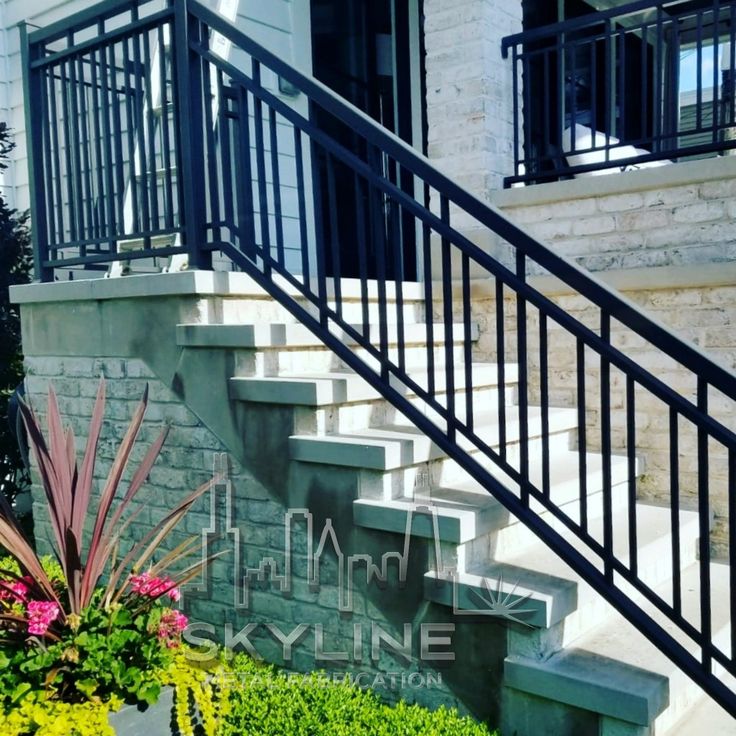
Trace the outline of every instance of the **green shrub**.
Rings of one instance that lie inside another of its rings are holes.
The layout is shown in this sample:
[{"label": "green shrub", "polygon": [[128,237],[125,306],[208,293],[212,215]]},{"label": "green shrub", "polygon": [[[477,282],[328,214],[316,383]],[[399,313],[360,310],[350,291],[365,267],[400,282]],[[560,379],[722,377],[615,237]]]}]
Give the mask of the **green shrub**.
[{"label": "green shrub", "polygon": [[272,668],[258,665],[242,654],[233,659],[229,708],[218,733],[222,736],[239,736],[246,733],[253,736],[362,736],[491,736],[487,728],[469,718],[459,716],[456,711],[442,708],[435,711],[401,702],[394,706],[384,704],[372,693],[347,682],[328,682],[317,673],[306,676],[291,677]]}]

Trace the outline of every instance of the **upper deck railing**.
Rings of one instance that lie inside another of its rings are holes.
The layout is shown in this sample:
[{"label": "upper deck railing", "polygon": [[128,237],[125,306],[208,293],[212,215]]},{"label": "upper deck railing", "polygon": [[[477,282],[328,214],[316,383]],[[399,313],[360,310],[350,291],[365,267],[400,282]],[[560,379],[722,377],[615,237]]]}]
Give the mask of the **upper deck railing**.
[{"label": "upper deck railing", "polygon": [[[736,435],[731,428],[736,406],[736,377],[570,261],[562,258],[438,171],[428,160],[315,79],[301,74],[197,1],[181,0],[167,6],[114,0],[25,37],[27,112],[37,276],[48,281],[59,266],[83,266],[170,253],[188,253],[191,267],[210,267],[214,251],[248,274],[399,410],[721,704],[736,716],[736,694],[721,674],[736,676],[736,516],[729,517],[729,595],[713,600],[714,568],[710,544],[711,513],[723,492],[730,510],[736,509]],[[655,425],[641,425],[642,408],[660,410],[656,426],[671,464],[661,494],[670,500],[669,547],[660,564],[671,572],[671,585],[662,588],[647,577],[637,500],[637,446]],[[551,483],[554,460],[550,415],[551,344],[568,346],[573,361],[578,419],[576,499],[559,502]],[[499,400],[484,401],[473,353],[473,279],[482,279],[491,303],[482,313],[486,336],[495,346]],[[414,247],[427,308],[424,345],[407,345],[401,258],[405,247]],[[526,278],[530,267],[557,276],[590,304],[585,319],[567,312],[535,289]],[[636,334],[658,362],[685,375],[689,390],[675,389],[616,345],[621,331]],[[685,508],[698,511],[697,581],[684,581],[680,570],[690,551],[680,532]],[[346,241],[354,258],[362,319],[348,318],[342,292]],[[601,525],[595,523],[587,481],[590,449],[601,452]],[[614,516],[614,446],[627,462],[625,520]],[[470,231],[506,249],[506,259],[495,259],[467,236]],[[279,77],[298,93],[287,100],[277,94]],[[232,45],[233,55],[224,59],[218,37]],[[535,421],[542,428],[538,444],[530,438]],[[378,313],[378,326],[369,323],[369,307]],[[422,371],[410,363],[425,352]],[[512,387],[510,361],[519,367]],[[686,468],[681,452],[691,452]]]},{"label": "upper deck railing", "polygon": [[514,64],[514,171],[505,184],[532,183],[660,165],[689,158],[716,155],[736,147],[736,89],[733,84],[736,67],[736,4],[731,0],[671,0],[663,2],[640,1],[510,36],[503,40],[503,52]]}]

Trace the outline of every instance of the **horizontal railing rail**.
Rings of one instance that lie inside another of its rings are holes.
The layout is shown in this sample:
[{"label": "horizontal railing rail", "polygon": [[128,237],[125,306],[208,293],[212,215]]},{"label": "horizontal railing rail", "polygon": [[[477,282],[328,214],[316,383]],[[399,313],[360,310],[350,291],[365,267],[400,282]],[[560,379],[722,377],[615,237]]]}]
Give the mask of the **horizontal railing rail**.
[{"label": "horizontal railing rail", "polygon": [[736,2],[721,0],[698,4],[683,0],[660,2],[650,0],[626,5],[515,34],[502,40],[502,53],[514,66],[514,144],[515,172],[504,181],[508,185],[544,182],[565,178],[664,165],[687,158],[718,155],[736,147]]},{"label": "horizontal railing rail", "polygon": [[[736,676],[736,581],[731,573],[726,615],[712,600],[711,515],[721,486],[729,508],[736,506],[736,439],[732,422],[736,377],[583,270],[553,252],[446,177],[425,158],[319,82],[298,72],[198,2],[178,2],[164,19],[171,36],[157,30],[161,46],[171,45],[171,67],[160,61],[160,80],[169,79],[177,100],[170,120],[169,145],[159,149],[148,104],[130,103],[130,126],[112,130],[110,153],[95,158],[96,135],[71,140],[80,149],[68,160],[82,190],[108,215],[99,232],[72,196],[64,197],[64,167],[54,163],[55,147],[46,143],[57,120],[47,104],[31,132],[35,150],[34,218],[52,225],[36,231],[39,275],[48,280],[54,267],[179,252],[184,247],[194,265],[207,266],[217,254],[251,276],[503,504],[734,716],[736,696],[718,675],[722,669]],[[44,65],[43,58],[59,51],[29,35],[26,72],[30,90],[54,83],[58,100],[74,100],[80,77],[69,77],[68,66],[89,58],[90,69],[120,68],[115,87],[117,95],[153,96],[128,77],[137,69],[134,46],[145,54],[145,34],[134,17],[119,36]],[[637,466],[640,441],[655,430],[663,435],[668,466],[659,493],[670,502],[670,589],[662,590],[644,570],[637,507]],[[124,187],[106,186],[105,181],[151,176],[153,169],[136,160],[136,147],[166,167],[183,167],[173,230],[185,245],[152,244],[150,187],[132,198],[149,204],[149,216],[119,223]],[[564,387],[569,380],[578,418],[576,500],[562,507],[552,493],[554,454],[550,436],[553,391]],[[473,391],[480,383],[473,357],[474,285],[477,279],[491,286],[483,310],[486,348],[498,367],[498,402],[482,402]],[[424,347],[406,344],[404,258],[413,249],[426,304]],[[596,319],[576,317],[532,287],[529,271],[546,271],[569,284]],[[683,511],[697,510],[699,583],[691,603],[681,577],[681,561],[688,558],[681,533]],[[587,470],[593,450],[602,456],[602,526],[593,525]],[[625,521],[614,515],[614,453],[626,460]],[[343,276],[357,278],[361,320],[346,320]],[[655,356],[654,369],[648,371],[619,340],[632,334]],[[62,259],[48,257],[67,246],[65,222],[75,222],[76,252]],[[237,60],[223,59],[210,41],[219,33],[237,49]],[[492,235],[500,245],[495,258],[473,241],[478,231]],[[736,519],[729,519],[728,559],[736,571]],[[551,359],[554,348],[572,355],[572,369],[559,369]],[[101,253],[83,249],[82,235],[93,244],[118,244]],[[97,181],[96,161],[102,162],[102,186],[85,186],[86,175]],[[297,94],[279,95],[278,78],[288,81]],[[113,151],[118,131],[130,155]],[[62,173],[59,183],[44,177],[50,159],[52,176]],[[410,402],[396,385],[410,389],[417,399]],[[502,484],[492,473],[500,468],[510,481]],[[532,465],[542,468],[541,477],[533,481]],[[361,349],[359,354],[346,345],[346,336]],[[510,363],[519,368],[512,388]],[[84,78],[100,95],[104,86]],[[122,252],[120,242],[141,241]],[[685,379],[674,386],[668,377],[675,374]]]}]

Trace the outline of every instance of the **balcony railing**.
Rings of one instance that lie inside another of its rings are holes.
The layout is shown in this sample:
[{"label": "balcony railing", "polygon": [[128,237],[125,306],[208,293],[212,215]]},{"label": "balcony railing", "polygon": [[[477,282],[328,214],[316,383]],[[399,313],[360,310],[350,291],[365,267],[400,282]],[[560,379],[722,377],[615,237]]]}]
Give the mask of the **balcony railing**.
[{"label": "balcony railing", "polygon": [[646,0],[510,36],[503,40],[503,54],[510,57],[514,66],[514,147],[515,169],[505,184],[533,183],[668,164],[688,158],[718,155],[736,147],[736,110],[734,81],[736,46],[736,3],[732,0],[654,2]]}]

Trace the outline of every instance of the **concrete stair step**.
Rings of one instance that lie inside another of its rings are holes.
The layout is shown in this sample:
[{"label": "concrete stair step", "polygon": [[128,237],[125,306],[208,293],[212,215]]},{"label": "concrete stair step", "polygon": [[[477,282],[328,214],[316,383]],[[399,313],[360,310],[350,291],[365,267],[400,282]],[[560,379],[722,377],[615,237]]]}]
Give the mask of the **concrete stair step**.
[{"label": "concrete stair step", "polygon": [[691,736],[697,734],[707,734],[707,736],[733,736],[736,732],[736,719],[710,698],[704,696],[695,704],[675,723],[667,731],[668,736]]},{"label": "concrete stair step", "polygon": [[[229,382],[230,397],[235,399],[252,402],[286,404],[316,407],[378,400],[382,400],[382,395],[357,373],[348,370],[306,375],[302,373],[269,377],[232,377]],[[471,385],[474,390],[498,385],[498,368],[496,364],[484,363],[472,363]],[[406,370],[410,379],[425,389],[428,381],[427,368],[425,366]],[[466,377],[463,364],[454,367],[454,391],[464,394]],[[392,374],[389,378],[390,385],[405,396],[414,396],[416,392]],[[445,372],[444,366],[437,366],[434,371],[436,389],[444,398]],[[516,384],[518,377],[518,366],[511,364],[505,368],[505,384],[509,388]]]},{"label": "concrete stair step", "polygon": [[[328,351],[321,338],[313,333],[305,326],[297,323],[267,324],[207,324],[185,323],[177,325],[176,337],[178,345],[184,347],[248,348],[255,349],[284,348],[316,348]],[[393,345],[397,344],[402,336],[405,345],[426,345],[426,325],[417,323],[404,325],[402,329],[395,325],[388,325],[388,342]],[[355,339],[336,326],[329,331],[346,345],[357,345]],[[452,329],[453,343],[463,345],[465,337],[464,324],[453,324]],[[371,324],[366,339],[374,345],[378,345],[380,337],[378,324]],[[434,341],[438,344],[444,344],[446,331],[443,325],[434,325]],[[472,323],[470,331],[470,341],[477,341],[479,332],[477,323]],[[356,330],[361,330],[361,325],[354,325]]]},{"label": "concrete stair step", "polygon": [[[412,426],[388,425],[382,427],[368,428],[358,432],[320,436],[293,436],[289,438],[291,458],[298,461],[380,470],[390,470],[447,457],[445,453],[420,430]],[[478,414],[475,418],[476,434],[491,447],[498,445],[499,429],[497,412]],[[566,432],[576,427],[577,415],[576,410],[552,408],[549,412],[550,433]],[[536,407],[529,407],[529,436],[539,436],[541,430],[541,410]],[[506,422],[507,443],[519,441],[519,421],[512,416]],[[458,445],[467,450],[472,449],[471,442],[458,435]]]},{"label": "concrete stair step", "polygon": [[[477,482],[437,488],[423,489],[417,498],[411,488],[404,497],[392,499],[357,499],[353,505],[354,522],[359,526],[398,533],[405,532],[410,515],[415,519],[410,532],[417,537],[433,538],[433,525],[419,521],[416,512],[419,505],[426,506],[437,515],[441,542],[463,544],[519,523],[506,508]],[[579,503],[578,454],[573,451],[556,455],[551,471],[550,498],[563,509],[572,505],[576,513]],[[602,513],[602,505],[599,500],[602,484],[602,473],[600,467],[600,456],[591,453],[587,455],[588,469],[588,501],[592,519]],[[614,457],[612,461],[612,478],[616,488],[623,487],[628,474],[626,458]],[[531,468],[531,480],[537,487],[541,486],[541,464]],[[614,495],[615,508],[621,508],[627,496],[620,492]],[[496,470],[493,475],[503,482],[506,474]],[[539,513],[548,515],[538,503]]]},{"label": "concrete stair step", "polygon": [[[538,630],[524,629],[509,636],[515,651],[541,657],[573,642],[584,632],[609,616],[613,609],[563,561],[551,553],[545,544],[538,541],[513,556],[501,556],[476,562],[466,570],[448,571],[444,574],[433,571],[425,575],[425,595],[431,600],[460,610],[479,611],[481,597],[487,599],[489,588],[506,600],[510,608],[531,609],[521,620]],[[649,586],[666,586],[672,575],[671,565],[663,563],[669,556],[669,511],[661,507],[638,503],[637,507],[639,575]],[[697,513],[683,511],[681,520],[682,566],[686,567],[694,562],[699,529]],[[627,526],[628,508],[620,508],[613,513],[614,555],[625,563],[628,559],[628,535],[618,532]],[[590,532],[595,539],[602,539],[603,518],[591,519]],[[567,537],[581,552],[587,549],[578,540]],[[560,622],[565,626],[553,629]]]},{"label": "concrete stair step", "polygon": [[[605,715],[608,719],[609,733],[621,732],[615,728],[615,720],[650,728],[649,734],[666,734],[702,696],[702,691],[683,672],[621,616],[615,616],[580,637],[570,646],[544,660],[514,655],[508,656],[505,661],[504,682],[509,688]],[[683,571],[683,614],[689,621],[699,621],[700,564],[694,563]],[[729,600],[729,570],[727,565],[711,564],[712,600]],[[729,639],[728,606],[713,606],[713,623],[714,639],[722,647]],[[683,646],[698,657],[698,648],[676,627],[666,622],[663,627]],[[654,608],[647,604],[642,607],[656,619],[661,620]],[[660,587],[661,595],[667,595],[667,584]]]}]

